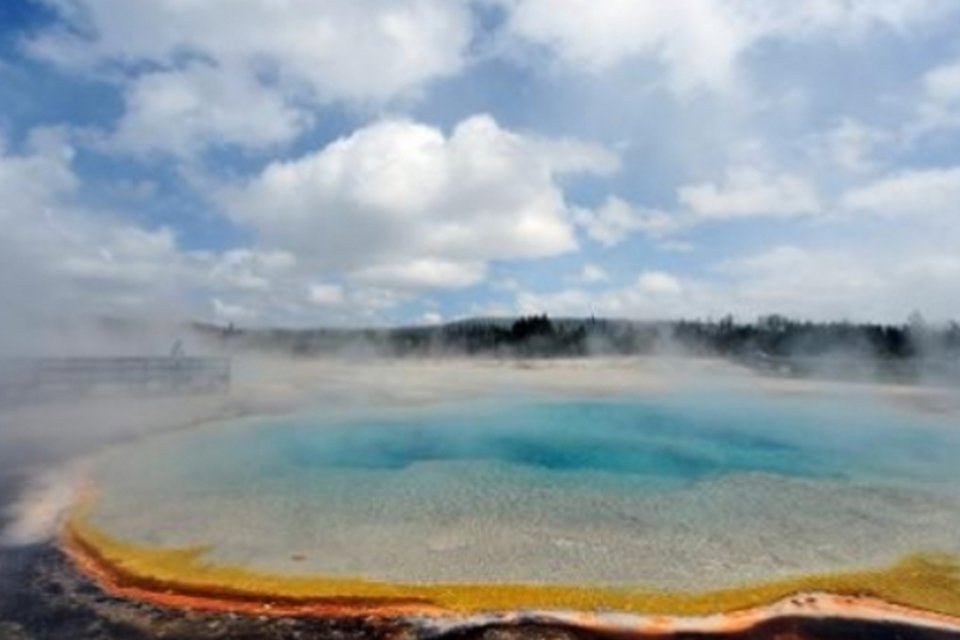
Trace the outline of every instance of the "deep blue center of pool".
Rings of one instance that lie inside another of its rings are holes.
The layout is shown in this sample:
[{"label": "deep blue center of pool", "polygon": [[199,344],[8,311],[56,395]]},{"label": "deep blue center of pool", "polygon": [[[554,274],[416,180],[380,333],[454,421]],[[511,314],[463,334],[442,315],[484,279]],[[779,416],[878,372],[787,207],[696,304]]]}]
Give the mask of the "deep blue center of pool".
[{"label": "deep blue center of pool", "polygon": [[761,472],[796,477],[851,479],[955,479],[960,442],[955,430],[917,413],[874,407],[858,402],[811,402],[789,399],[684,395],[642,400],[557,400],[478,402],[385,415],[337,416],[307,415],[281,420],[222,441],[233,461],[247,457],[285,477],[314,468],[403,469],[419,463],[443,461],[480,461],[522,466],[555,472],[586,471],[653,479],[662,484],[687,484],[711,477],[744,472]]}]

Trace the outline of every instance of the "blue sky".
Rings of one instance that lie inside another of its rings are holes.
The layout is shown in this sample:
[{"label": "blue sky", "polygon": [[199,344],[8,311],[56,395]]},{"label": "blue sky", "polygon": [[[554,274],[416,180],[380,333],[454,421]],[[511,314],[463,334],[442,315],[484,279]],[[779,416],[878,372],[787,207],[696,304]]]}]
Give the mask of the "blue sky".
[{"label": "blue sky", "polygon": [[812,0],[783,4],[754,0],[323,0],[312,2],[251,0],[10,0],[0,5],[0,290],[9,319],[28,324],[66,314],[190,318],[251,325],[400,324],[517,313],[663,318],[784,313],[804,318],[901,321],[915,309],[937,322],[960,316],[960,5],[953,0]]}]

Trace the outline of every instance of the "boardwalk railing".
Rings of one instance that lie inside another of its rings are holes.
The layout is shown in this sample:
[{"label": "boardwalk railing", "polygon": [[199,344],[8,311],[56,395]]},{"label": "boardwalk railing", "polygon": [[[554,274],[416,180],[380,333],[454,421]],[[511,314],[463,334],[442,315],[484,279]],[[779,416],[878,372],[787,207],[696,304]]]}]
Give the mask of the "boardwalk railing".
[{"label": "boardwalk railing", "polygon": [[122,390],[136,393],[159,394],[180,394],[222,392],[228,389],[231,381],[231,361],[225,358],[185,357],[75,357],[71,358],[14,359],[0,360],[0,401],[23,399],[43,399],[60,395],[73,395],[99,391]]}]

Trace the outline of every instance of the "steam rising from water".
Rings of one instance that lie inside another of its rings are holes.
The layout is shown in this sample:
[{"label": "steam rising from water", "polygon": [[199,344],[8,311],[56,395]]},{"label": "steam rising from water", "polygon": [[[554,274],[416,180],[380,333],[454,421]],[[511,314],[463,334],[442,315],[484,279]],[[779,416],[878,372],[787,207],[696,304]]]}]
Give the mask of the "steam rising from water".
[{"label": "steam rising from water", "polygon": [[67,468],[45,472],[32,479],[17,501],[6,509],[5,515],[10,523],[0,534],[0,544],[8,546],[20,546],[43,542],[55,536],[68,512],[77,502],[85,473],[81,464],[75,464]]}]

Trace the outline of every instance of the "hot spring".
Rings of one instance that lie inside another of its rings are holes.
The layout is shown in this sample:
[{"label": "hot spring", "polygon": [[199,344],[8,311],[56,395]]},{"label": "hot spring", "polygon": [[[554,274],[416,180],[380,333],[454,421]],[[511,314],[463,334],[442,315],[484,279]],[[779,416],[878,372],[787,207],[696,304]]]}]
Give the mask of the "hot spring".
[{"label": "hot spring", "polygon": [[[917,554],[948,560],[960,553],[960,430],[956,418],[882,402],[867,394],[773,394],[734,389],[722,391],[684,390],[575,396],[517,390],[443,402],[396,406],[383,403],[317,408],[289,415],[222,422],[114,448],[97,458],[90,477],[94,500],[74,522],[84,541],[120,567],[165,581],[231,582],[230,588],[282,592],[287,583],[328,595],[368,595],[365,585],[395,585],[399,590],[443,585],[443,589],[546,589],[538,603],[564,605],[563,588],[627,590],[673,594],[712,592],[798,580],[799,590],[807,576],[883,570]],[[598,596],[597,607],[617,609],[617,603]]]}]

